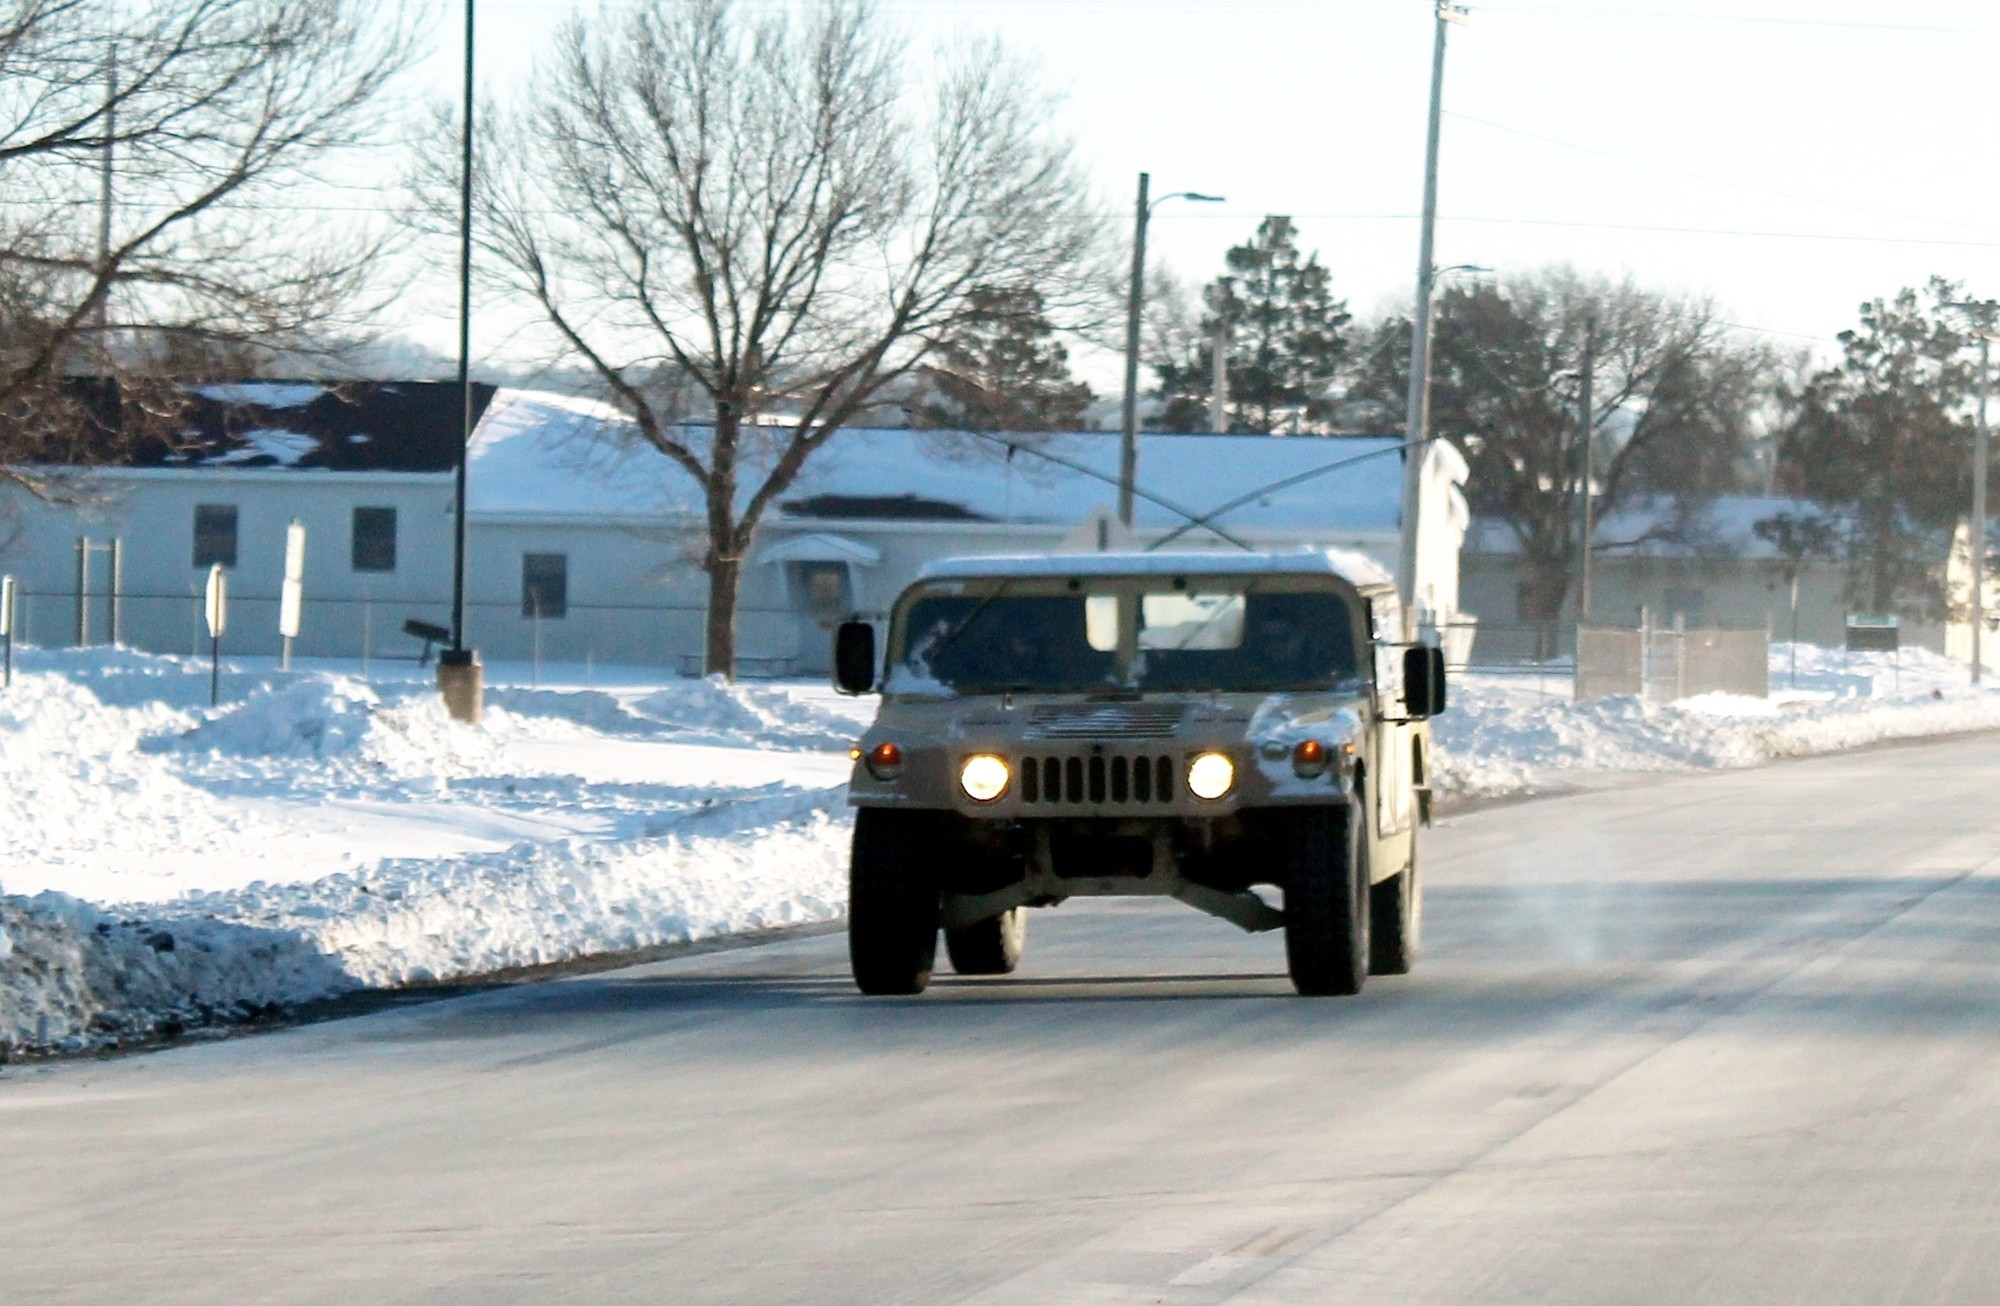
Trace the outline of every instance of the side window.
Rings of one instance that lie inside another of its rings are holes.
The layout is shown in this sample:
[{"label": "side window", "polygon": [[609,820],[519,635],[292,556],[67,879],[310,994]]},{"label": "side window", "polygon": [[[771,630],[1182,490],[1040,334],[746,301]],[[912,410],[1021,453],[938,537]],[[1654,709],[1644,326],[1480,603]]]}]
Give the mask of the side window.
[{"label": "side window", "polygon": [[192,562],[194,568],[205,570],[217,564],[230,568],[237,566],[238,548],[238,509],[236,505],[198,504],[194,508]]},{"label": "side window", "polygon": [[356,572],[392,572],[396,569],[397,511],[392,507],[355,507],[352,514],[351,569]]},{"label": "side window", "polygon": [[566,616],[567,602],[567,555],[559,553],[531,553],[523,555],[521,613],[523,617],[562,618]]},{"label": "side window", "polygon": [[1402,692],[1402,650],[1396,646],[1404,639],[1403,614],[1399,601],[1395,596],[1384,594],[1369,601],[1369,608],[1376,691],[1383,705],[1400,704]]}]

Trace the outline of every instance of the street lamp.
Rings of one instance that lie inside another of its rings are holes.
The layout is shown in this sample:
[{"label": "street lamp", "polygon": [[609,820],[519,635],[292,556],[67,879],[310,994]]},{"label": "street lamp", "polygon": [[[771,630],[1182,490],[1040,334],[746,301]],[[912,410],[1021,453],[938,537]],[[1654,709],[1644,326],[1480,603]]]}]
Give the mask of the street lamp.
[{"label": "street lamp", "polygon": [[1971,518],[1969,527],[1971,561],[1970,610],[1970,680],[1976,686],[1982,682],[1986,532],[1986,495],[1989,460],[1989,433],[1987,410],[1990,346],[2000,300],[1952,302],[1944,306],[1966,311],[1977,327],[1980,353],[1977,389],[1977,408],[1973,457]]},{"label": "street lamp", "polygon": [[1132,269],[1129,295],[1123,403],[1118,512],[1121,524],[1130,529],[1133,519],[1137,463],[1137,394],[1146,233],[1152,210],[1167,201],[1177,199],[1211,203],[1223,202],[1223,197],[1189,191],[1172,193],[1149,201],[1150,174],[1141,172],[1138,180]]},{"label": "street lamp", "polygon": [[483,672],[476,652],[465,645],[465,607],[468,461],[475,416],[473,391],[469,374],[471,295],[474,75],[475,0],[465,0],[463,113],[461,146],[459,354],[457,376],[461,399],[461,427],[454,487],[454,527],[453,582],[449,648],[439,653],[437,682],[449,714],[455,719],[475,723],[480,719],[483,697]]}]

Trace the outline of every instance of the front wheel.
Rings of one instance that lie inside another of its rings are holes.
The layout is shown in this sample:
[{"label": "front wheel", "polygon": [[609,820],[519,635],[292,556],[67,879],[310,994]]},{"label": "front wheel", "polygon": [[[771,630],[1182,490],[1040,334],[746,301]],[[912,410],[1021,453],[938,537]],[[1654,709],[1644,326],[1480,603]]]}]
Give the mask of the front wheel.
[{"label": "front wheel", "polygon": [[857,812],[851,853],[848,939],[852,973],[859,990],[868,995],[913,995],[926,989],[934,967],[941,890],[936,877],[932,815],[864,807]]},{"label": "front wheel", "polygon": [[1412,831],[1410,860],[1405,870],[1392,878],[1375,884],[1369,890],[1371,916],[1370,935],[1370,973],[1376,975],[1404,975],[1411,970],[1419,952],[1423,888],[1418,862],[1415,831]]},{"label": "front wheel", "polygon": [[1358,802],[1349,806],[1300,811],[1289,821],[1284,841],[1284,913],[1288,969],[1297,992],[1304,996],[1353,995],[1361,991],[1368,972],[1370,920],[1365,817]]},{"label": "front wheel", "polygon": [[961,927],[947,928],[944,932],[946,949],[954,971],[960,975],[1008,975],[1015,970],[1024,951],[1027,907],[1017,906],[999,915]]}]

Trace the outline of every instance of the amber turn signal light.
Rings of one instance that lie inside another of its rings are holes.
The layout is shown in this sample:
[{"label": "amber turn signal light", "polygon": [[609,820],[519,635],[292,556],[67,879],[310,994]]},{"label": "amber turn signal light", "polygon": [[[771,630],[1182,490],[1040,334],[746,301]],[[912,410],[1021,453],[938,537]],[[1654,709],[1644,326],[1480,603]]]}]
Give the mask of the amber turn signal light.
[{"label": "amber turn signal light", "polygon": [[903,756],[899,747],[892,742],[884,742],[877,745],[866,754],[866,767],[876,779],[887,781],[895,779],[899,775],[903,761]]},{"label": "amber turn signal light", "polygon": [[1292,757],[1295,773],[1302,778],[1313,778],[1325,773],[1329,760],[1329,750],[1320,740],[1309,739],[1300,742],[1294,748]]}]

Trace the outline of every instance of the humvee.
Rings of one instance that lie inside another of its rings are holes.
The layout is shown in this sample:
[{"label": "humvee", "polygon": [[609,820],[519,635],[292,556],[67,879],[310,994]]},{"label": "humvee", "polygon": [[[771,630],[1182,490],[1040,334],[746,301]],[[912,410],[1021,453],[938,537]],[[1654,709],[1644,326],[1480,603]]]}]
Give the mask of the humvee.
[{"label": "humvee", "polygon": [[1283,928],[1290,978],[1300,995],[1356,994],[1369,974],[1405,974],[1418,953],[1422,895],[1416,827],[1429,822],[1429,717],[1445,707],[1444,664],[1439,650],[1408,642],[1392,578],[1365,556],[1335,550],[1292,553],[1110,553],[953,559],[929,566],[892,606],[878,670],[874,626],[850,620],[835,633],[835,684],[846,693],[881,692],[877,718],[854,750],[849,802],[857,809],[851,854],[849,940],[853,979],[865,994],[918,994],[930,982],[940,929],[953,970],[962,975],[1009,974],[1023,955],[1027,910],[1082,896],[1165,895],[1253,932]]}]

